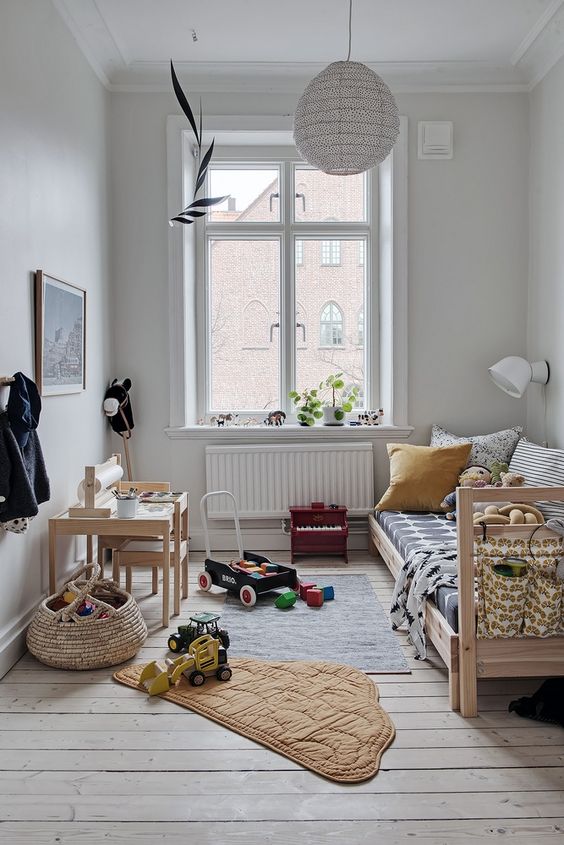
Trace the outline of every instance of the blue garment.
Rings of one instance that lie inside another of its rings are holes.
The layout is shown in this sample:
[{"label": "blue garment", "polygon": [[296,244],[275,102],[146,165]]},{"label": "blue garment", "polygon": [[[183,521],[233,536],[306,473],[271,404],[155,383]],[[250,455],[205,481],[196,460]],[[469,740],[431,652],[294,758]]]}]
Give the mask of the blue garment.
[{"label": "blue garment", "polygon": [[18,443],[19,447],[23,450],[27,445],[31,431],[37,429],[41,410],[41,399],[35,383],[21,372],[16,372],[14,376],[14,382],[11,384],[7,406],[8,417],[11,429]]}]

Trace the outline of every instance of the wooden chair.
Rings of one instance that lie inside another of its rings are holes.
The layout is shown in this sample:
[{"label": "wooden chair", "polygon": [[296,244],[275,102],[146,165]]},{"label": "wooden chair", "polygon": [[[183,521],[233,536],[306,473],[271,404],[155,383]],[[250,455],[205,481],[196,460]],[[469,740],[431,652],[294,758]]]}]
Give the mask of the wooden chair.
[{"label": "wooden chair", "polygon": [[[131,487],[135,487],[137,491],[141,492],[145,491],[166,492],[170,492],[171,488],[170,482],[151,482],[129,481],[119,481],[116,486],[117,492],[127,492]],[[112,552],[120,547],[126,540],[131,539],[131,535],[120,537],[106,537],[102,535],[98,537],[98,562],[104,572],[104,551],[109,548]],[[188,597],[188,558],[187,554],[182,560],[182,598]],[[152,574],[152,594],[158,593],[158,567],[154,567]],[[187,541],[188,537],[187,524],[185,532]]]},{"label": "wooden chair", "polygon": [[[152,594],[158,593],[158,571],[164,564],[163,548],[160,540],[127,538],[112,551],[112,576],[114,581],[120,583],[120,567],[126,568],[126,590],[131,593],[132,583],[132,567],[152,567]],[[170,546],[170,560],[173,571],[174,615],[180,615],[180,596],[186,598],[188,594],[188,509],[181,514],[180,502],[174,502],[173,530]],[[167,627],[170,622],[166,608],[167,602],[163,589],[163,626]],[[154,486],[145,489],[157,490]]]},{"label": "wooden chair", "polygon": [[[131,487],[135,487],[139,492],[143,491],[170,492],[171,487],[169,482],[149,482],[127,481],[120,481],[115,485],[115,489],[119,492],[127,492]],[[120,537],[99,535],[98,538],[98,564],[100,565],[102,573],[104,572],[104,553],[106,549],[113,550],[117,548],[125,542],[131,535]]]}]

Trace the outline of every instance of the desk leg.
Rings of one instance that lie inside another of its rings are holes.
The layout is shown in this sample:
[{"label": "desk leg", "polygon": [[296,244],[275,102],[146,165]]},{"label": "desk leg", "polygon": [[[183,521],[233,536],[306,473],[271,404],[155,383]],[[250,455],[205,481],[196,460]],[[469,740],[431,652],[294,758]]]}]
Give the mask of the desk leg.
[{"label": "desk leg", "polygon": [[174,542],[173,563],[174,573],[173,577],[174,587],[174,616],[180,615],[181,569],[180,553],[181,545],[181,518],[178,506],[176,504],[174,514]]},{"label": "desk leg", "polygon": [[53,520],[49,520],[49,595],[55,594],[56,590],[56,527]]},{"label": "desk leg", "polygon": [[163,531],[163,617],[162,621],[164,627],[168,627],[170,619],[170,528],[168,527],[166,531]]},{"label": "desk leg", "polygon": [[[93,535],[88,534],[86,538],[86,564],[93,564]],[[85,577],[89,579],[92,574],[92,566],[90,565],[86,570]]]}]

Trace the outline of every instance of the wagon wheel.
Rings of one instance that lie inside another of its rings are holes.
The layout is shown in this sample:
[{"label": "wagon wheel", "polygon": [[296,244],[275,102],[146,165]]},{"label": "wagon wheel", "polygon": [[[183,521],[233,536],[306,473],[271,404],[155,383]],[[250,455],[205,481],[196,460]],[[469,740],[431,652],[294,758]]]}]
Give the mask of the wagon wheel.
[{"label": "wagon wheel", "polygon": [[243,604],[248,607],[251,607],[255,605],[257,600],[257,595],[253,587],[245,585],[246,586],[241,587],[239,594],[240,599]]},{"label": "wagon wheel", "polygon": [[212,579],[210,574],[205,571],[201,571],[198,576],[198,584],[200,589],[204,591],[209,591],[212,585]]}]

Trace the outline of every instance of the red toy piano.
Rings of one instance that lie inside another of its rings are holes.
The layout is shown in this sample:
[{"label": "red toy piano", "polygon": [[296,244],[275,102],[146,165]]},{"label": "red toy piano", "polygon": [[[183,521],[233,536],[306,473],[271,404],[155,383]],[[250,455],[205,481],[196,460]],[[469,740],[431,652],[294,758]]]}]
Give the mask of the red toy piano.
[{"label": "red toy piano", "polygon": [[291,519],[291,560],[293,564],[295,555],[300,554],[324,554],[343,555],[348,564],[347,542],[348,534],[347,508],[343,506],[331,505],[326,507],[323,502],[312,502],[311,507],[301,507],[295,506],[289,508]]}]

